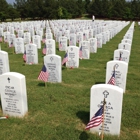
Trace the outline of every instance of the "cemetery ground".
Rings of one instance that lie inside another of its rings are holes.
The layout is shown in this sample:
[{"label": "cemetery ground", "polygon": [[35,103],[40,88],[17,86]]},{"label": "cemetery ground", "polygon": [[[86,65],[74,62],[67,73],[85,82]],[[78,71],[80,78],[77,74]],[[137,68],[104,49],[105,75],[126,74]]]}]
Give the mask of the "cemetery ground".
[{"label": "cemetery ground", "polygon": [[[8,45],[3,43],[1,44],[2,50],[7,51],[9,55],[10,71],[20,73],[26,76],[27,97],[28,103],[28,114],[26,114],[24,118],[20,118],[10,117],[5,120],[1,120],[0,125],[0,139],[7,140],[100,140],[99,134],[93,134],[85,130],[85,125],[89,122],[90,106],[90,88],[96,84],[105,83],[106,67],[107,62],[113,59],[114,50],[118,49],[118,44],[120,43],[129,27],[131,23],[127,26],[113,38],[105,45],[103,45],[103,48],[98,48],[97,53],[91,54],[89,60],[80,60],[79,68],[71,69],[62,66],[62,83],[46,83],[45,87],[43,82],[37,79],[43,64],[43,60],[42,49],[39,49],[38,51],[39,59],[39,63],[34,65],[26,65],[23,61],[22,54],[14,54],[13,48],[9,48]],[[140,63],[139,59],[140,49],[140,30],[136,22],[136,25],[133,37],[132,47],[129,64],[127,77],[126,92],[124,93],[123,100],[122,112],[121,129],[120,137],[114,136],[105,135],[104,140],[140,140],[140,118],[139,120],[140,112],[140,88],[139,83]],[[65,52],[58,51],[58,43],[56,43],[56,54],[61,56],[63,58]],[[0,113],[2,117],[2,110],[0,110]],[[42,48],[45,47],[42,43]]]}]

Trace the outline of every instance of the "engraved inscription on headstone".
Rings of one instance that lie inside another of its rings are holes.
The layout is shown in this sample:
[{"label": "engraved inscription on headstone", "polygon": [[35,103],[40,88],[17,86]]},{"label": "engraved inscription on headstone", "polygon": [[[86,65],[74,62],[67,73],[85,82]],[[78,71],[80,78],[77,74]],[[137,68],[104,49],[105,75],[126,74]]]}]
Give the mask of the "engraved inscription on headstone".
[{"label": "engraved inscription on headstone", "polygon": [[106,102],[105,106],[104,119],[104,123],[102,126],[102,122],[99,126],[91,128],[90,131],[93,132],[102,132],[102,128],[104,131],[104,133],[114,135],[120,135],[121,119],[122,109],[123,93],[123,89],[122,89],[118,87],[113,85],[103,84],[96,84],[98,85],[94,85],[91,87],[90,98],[90,119],[92,118],[97,111],[103,104],[103,102],[104,98]]},{"label": "engraved inscription on headstone", "polygon": [[26,86],[25,76],[19,73],[13,72],[9,72],[2,74],[0,77],[0,82],[1,94],[1,98],[3,114],[6,115],[18,117],[22,117],[26,114],[28,110],[27,103]]}]

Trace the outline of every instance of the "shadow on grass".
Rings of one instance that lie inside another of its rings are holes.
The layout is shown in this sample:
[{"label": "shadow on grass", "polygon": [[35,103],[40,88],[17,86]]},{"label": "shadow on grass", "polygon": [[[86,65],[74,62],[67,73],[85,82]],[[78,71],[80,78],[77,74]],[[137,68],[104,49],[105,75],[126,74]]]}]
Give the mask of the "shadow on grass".
[{"label": "shadow on grass", "polygon": [[78,118],[80,118],[85,125],[87,125],[87,124],[89,121],[89,114],[90,116],[89,112],[82,111],[78,111],[76,114]]},{"label": "shadow on grass", "polygon": [[62,70],[67,70],[67,67],[63,66],[65,67],[62,67]]},{"label": "shadow on grass", "polygon": [[84,131],[80,134],[79,139],[80,140],[88,140],[89,137],[85,131]]},{"label": "shadow on grass", "polygon": [[45,87],[45,83],[40,83],[36,86],[40,86]]}]

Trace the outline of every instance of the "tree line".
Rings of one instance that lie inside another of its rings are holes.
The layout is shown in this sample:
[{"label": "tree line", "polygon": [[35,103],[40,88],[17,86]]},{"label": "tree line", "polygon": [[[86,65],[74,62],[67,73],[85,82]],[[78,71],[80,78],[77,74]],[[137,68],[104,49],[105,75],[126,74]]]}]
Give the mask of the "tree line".
[{"label": "tree line", "polygon": [[92,15],[93,15],[97,18],[118,19],[127,20],[139,20],[140,18],[140,0],[133,0],[129,1],[123,0],[14,0],[16,1],[12,4],[8,4],[5,0],[0,0],[0,19],[1,21],[5,21],[7,19],[11,19],[12,21],[17,18],[21,18],[23,20],[27,18],[33,19],[63,19],[80,18],[84,14],[88,15],[91,19]]}]

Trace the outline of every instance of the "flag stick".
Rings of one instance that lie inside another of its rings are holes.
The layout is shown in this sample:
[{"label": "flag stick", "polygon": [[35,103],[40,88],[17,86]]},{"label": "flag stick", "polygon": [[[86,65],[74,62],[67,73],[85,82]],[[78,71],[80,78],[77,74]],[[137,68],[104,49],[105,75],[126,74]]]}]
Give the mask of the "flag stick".
[{"label": "flag stick", "polygon": [[103,108],[103,116],[102,129],[101,140],[103,140],[104,134],[104,116],[105,110],[105,106],[106,102],[104,97]]}]

